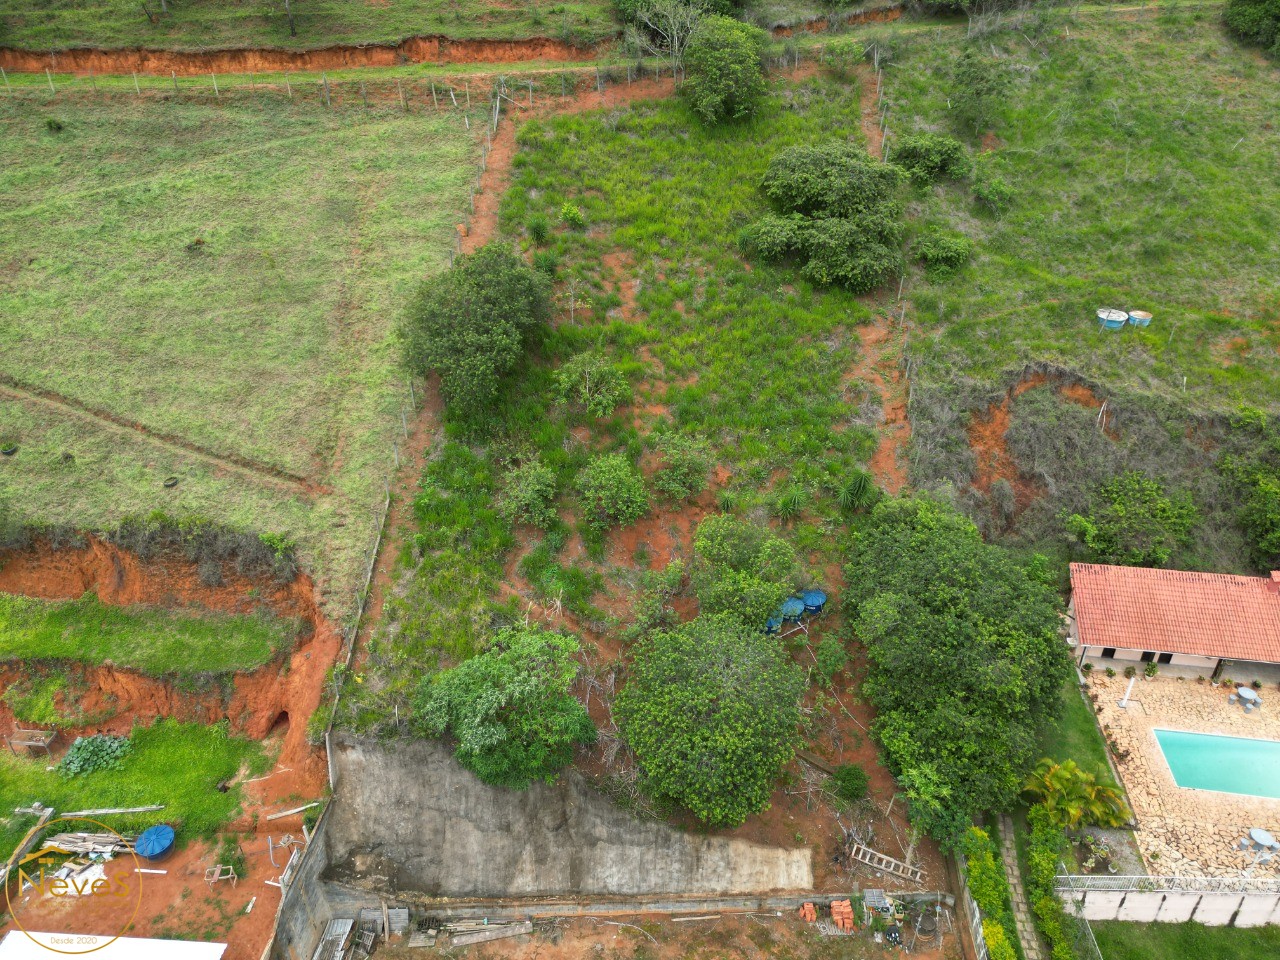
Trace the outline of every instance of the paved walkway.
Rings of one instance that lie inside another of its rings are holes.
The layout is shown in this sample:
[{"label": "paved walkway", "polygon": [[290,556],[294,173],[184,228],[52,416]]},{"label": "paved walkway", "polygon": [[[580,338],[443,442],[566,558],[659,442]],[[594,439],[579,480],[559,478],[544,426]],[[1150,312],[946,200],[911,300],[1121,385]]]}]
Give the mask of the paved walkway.
[{"label": "paved walkway", "polygon": [[1000,841],[1000,849],[1006,875],[1010,885],[1013,913],[1023,955],[1026,960],[1041,960],[1042,956],[1038,934],[1034,926],[1032,915],[1023,885],[1014,842],[1014,827],[1008,815],[1002,814],[999,819]]}]

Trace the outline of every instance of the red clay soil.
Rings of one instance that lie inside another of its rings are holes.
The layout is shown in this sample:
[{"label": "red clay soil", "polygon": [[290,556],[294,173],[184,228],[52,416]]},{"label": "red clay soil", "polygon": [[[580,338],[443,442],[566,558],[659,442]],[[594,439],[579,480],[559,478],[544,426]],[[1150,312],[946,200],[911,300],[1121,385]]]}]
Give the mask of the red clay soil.
[{"label": "red clay soil", "polygon": [[880,93],[880,84],[871,68],[863,63],[857,70],[860,81],[860,96],[861,128],[866,139],[868,152],[879,160],[883,154],[883,135],[880,127],[878,101]]},{"label": "red clay soil", "polygon": [[[255,739],[263,739],[283,715],[289,720],[280,762],[298,770],[316,793],[327,780],[323,754],[306,743],[305,722],[319,706],[325,673],[341,647],[339,631],[320,614],[318,593],[309,578],[301,575],[287,584],[259,583],[224,569],[222,586],[208,587],[201,582],[195,565],[178,557],[144,563],[136,555],[90,535],[82,548],[54,550],[44,543],[0,555],[0,592],[50,599],[71,599],[93,591],[103,603],[114,605],[142,604],[169,608],[187,606],[228,613],[247,613],[259,608],[304,621],[306,634],[287,658],[250,672],[237,673],[227,701],[219,689],[203,695],[178,691],[171,682],[113,666],[78,668],[87,689],[77,697],[76,707],[84,714],[112,715],[93,727],[67,730],[68,735],[90,732],[126,732],[136,720],[144,722],[163,716],[210,722],[227,717],[236,733]],[[0,665],[0,683],[7,684],[27,672],[20,663]],[[0,704],[0,725],[14,721],[8,707]]]},{"label": "red clay soil", "polygon": [[[142,906],[126,935],[162,939],[192,939],[229,944],[222,960],[258,960],[272,935],[281,890],[265,881],[278,879],[287,854],[277,850],[275,857],[281,868],[271,866],[265,833],[236,835],[247,865],[234,887],[226,880],[209,887],[204,880],[205,870],[218,862],[216,846],[197,840],[157,864],[144,864],[147,869],[165,870],[164,874],[134,875],[135,863],[133,857],[121,857],[106,864],[106,876],[141,885]],[[137,900],[128,897],[128,912],[112,896],[63,897],[39,896],[33,890],[19,901],[14,893],[15,914],[26,930],[111,935],[120,931]],[[273,835],[277,842],[290,830],[300,839],[300,829],[274,826]],[[251,899],[255,901],[250,914],[243,914]]]},{"label": "red clay soil", "polygon": [[865,381],[873,387],[880,398],[884,419],[879,431],[878,444],[868,465],[878,485],[891,494],[897,494],[908,485],[908,476],[903,454],[911,435],[911,428],[907,407],[907,383],[895,353],[886,347],[894,340],[896,323],[882,316],[875,322],[858,327],[861,351],[858,361],[842,379],[846,387],[855,380]]},{"label": "red clay soil", "polygon": [[517,63],[537,61],[576,62],[595,59],[596,49],[578,47],[546,37],[521,40],[451,40],[442,36],[413,37],[394,45],[339,46],[302,51],[275,49],[243,49],[200,51],[176,51],[145,49],[105,50],[82,48],[43,52],[0,47],[0,64],[6,71],[41,73],[48,69],[55,73],[144,74],[192,76],[214,74],[339,70],[360,67],[388,67],[412,63]]}]

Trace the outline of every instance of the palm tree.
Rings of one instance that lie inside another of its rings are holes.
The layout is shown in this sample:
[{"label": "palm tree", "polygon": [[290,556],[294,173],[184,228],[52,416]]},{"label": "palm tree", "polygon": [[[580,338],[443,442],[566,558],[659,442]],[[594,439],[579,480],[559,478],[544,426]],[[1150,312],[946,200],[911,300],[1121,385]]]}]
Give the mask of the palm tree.
[{"label": "palm tree", "polygon": [[1129,820],[1131,813],[1118,786],[1108,782],[1100,782],[1094,774],[1080,768],[1073,759],[1059,762],[1047,757],[1040,760],[1024,784],[1023,792],[1035,798],[1046,807],[1054,823],[1064,828],[1073,829],[1089,825],[1108,827],[1120,826]]}]

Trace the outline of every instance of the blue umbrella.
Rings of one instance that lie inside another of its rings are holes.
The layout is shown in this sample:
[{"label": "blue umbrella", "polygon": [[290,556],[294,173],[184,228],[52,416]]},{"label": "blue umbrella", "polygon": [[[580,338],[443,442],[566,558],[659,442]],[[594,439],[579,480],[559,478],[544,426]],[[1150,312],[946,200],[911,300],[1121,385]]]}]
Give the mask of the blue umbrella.
[{"label": "blue umbrella", "polygon": [[172,851],[175,840],[175,830],[170,826],[162,824],[147,829],[138,838],[135,844],[135,850],[136,854],[150,861],[160,860]]}]

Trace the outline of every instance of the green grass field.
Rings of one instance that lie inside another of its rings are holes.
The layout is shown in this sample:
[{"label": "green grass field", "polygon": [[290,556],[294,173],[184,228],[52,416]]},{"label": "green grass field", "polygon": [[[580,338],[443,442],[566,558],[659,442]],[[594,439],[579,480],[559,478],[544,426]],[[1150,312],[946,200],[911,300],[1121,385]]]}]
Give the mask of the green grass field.
[{"label": "green grass field", "polygon": [[1057,722],[1042,732],[1039,746],[1040,756],[1048,756],[1058,761],[1073,760],[1081,767],[1109,780],[1113,779],[1106,757],[1106,748],[1089,702],[1082,696],[1073,670],[1060,692],[1061,712]]},{"label": "green grass field", "polygon": [[91,594],[75,601],[47,601],[0,594],[0,659],[71,659],[95,665],[106,662],[156,675],[215,673],[253,669],[267,662],[296,638],[299,624],[261,614],[252,616],[200,615],[142,607],[116,607],[104,605]]},{"label": "green grass field", "polygon": [[[401,113],[398,103],[327,111],[312,102],[290,102],[282,91],[221,101],[120,97],[7,98],[0,105],[0,139],[8,159],[0,178],[0,311],[1,375],[125,422],[124,426],[24,395],[0,394],[0,438],[21,448],[0,470],[0,496],[30,519],[94,528],[130,513],[198,514],[232,525],[294,537],[302,546],[305,567],[348,598],[370,544],[408,391],[391,338],[393,321],[419,278],[444,266],[475,175],[475,140],[457,112]],[[168,474],[182,481],[170,491],[160,485]]]},{"label": "green grass field", "polygon": [[161,721],[150,727],[137,727],[132,736],[133,748],[118,770],[104,770],[69,778],[48,769],[45,759],[16,758],[5,751],[0,761],[0,850],[11,851],[35,822],[35,818],[12,813],[16,807],[30,807],[36,800],[61,812],[89,809],[165,804],[165,810],[156,813],[107,816],[103,821],[118,831],[134,831],[159,822],[178,824],[180,841],[210,834],[235,815],[242,798],[238,785],[223,793],[216,786],[246,768],[250,777],[265,769],[266,759],[258,744],[227,736],[223,725],[205,726]]},{"label": "green grass field", "polygon": [[395,43],[412,36],[443,35],[459,39],[514,39],[550,37],[586,44],[614,35],[619,30],[609,0],[559,0],[555,3],[504,3],[481,0],[459,3],[446,0],[383,0],[376,2],[333,0],[293,0],[296,35],[291,36],[284,4],[234,0],[175,0],[163,14],[158,0],[147,5],[156,19],[150,21],[140,5],[104,0],[84,4],[71,0],[5,0],[0,7],[0,43],[27,49],[61,49],[66,47],[196,49],[266,47],[306,49],[345,44]]},{"label": "green grass field", "polygon": [[1280,927],[1266,927],[1247,929],[1205,927],[1199,924],[1142,924],[1111,922],[1092,924],[1100,951],[1107,960],[1236,960],[1274,956],[1280,953]]}]

